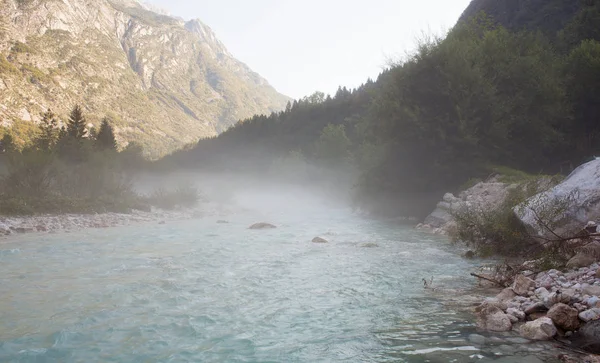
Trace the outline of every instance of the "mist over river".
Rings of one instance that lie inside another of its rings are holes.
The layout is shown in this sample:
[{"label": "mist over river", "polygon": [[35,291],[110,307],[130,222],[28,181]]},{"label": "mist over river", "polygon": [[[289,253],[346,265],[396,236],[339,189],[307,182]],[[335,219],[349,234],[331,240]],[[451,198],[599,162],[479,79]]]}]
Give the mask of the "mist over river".
[{"label": "mist over river", "polygon": [[[351,209],[298,190],[283,193],[266,190],[233,194],[228,202],[235,206],[226,223],[210,216],[192,220],[162,224],[154,223],[108,229],[86,230],[72,233],[24,235],[0,242],[0,362],[453,362],[540,362],[549,351],[550,343],[528,343],[512,334],[488,336],[476,330],[466,297],[476,292],[476,283],[468,274],[479,263],[461,258],[458,250],[447,241],[401,225],[365,219],[354,214]],[[271,230],[248,230],[249,224],[268,221],[279,227]],[[433,277],[436,290],[424,289],[422,279]],[[327,244],[310,243],[316,235],[329,240]]]}]

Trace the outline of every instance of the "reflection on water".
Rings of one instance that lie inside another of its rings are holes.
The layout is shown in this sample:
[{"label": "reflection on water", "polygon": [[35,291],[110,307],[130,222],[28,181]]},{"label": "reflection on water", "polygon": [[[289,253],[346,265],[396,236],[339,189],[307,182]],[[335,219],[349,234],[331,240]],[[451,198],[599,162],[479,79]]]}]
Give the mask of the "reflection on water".
[{"label": "reflection on water", "polygon": [[[461,259],[446,242],[410,229],[359,219],[344,209],[316,208],[308,213],[257,215],[242,213],[230,217],[229,224],[220,224],[210,218],[162,225],[149,225],[65,234],[25,236],[0,244],[0,362],[144,362],[148,361],[197,362],[456,362],[491,361],[500,358],[505,362],[540,361],[547,346],[536,344],[523,344],[512,335],[489,337],[477,335],[471,316],[462,309],[460,291],[471,288],[473,283],[467,274],[472,262]],[[265,231],[249,231],[247,225],[264,220],[277,224],[281,228]],[[433,277],[437,291],[423,290],[422,279]],[[312,237],[327,236],[328,244],[311,244]]]}]

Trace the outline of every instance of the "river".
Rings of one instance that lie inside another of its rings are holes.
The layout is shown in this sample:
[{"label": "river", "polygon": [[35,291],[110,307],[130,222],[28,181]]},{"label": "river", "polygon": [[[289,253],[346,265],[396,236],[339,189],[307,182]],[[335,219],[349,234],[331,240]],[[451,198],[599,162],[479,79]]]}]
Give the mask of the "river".
[{"label": "river", "polygon": [[[550,345],[526,342],[512,334],[490,336],[477,331],[463,299],[465,292],[475,291],[476,283],[468,273],[478,262],[465,260],[447,240],[416,231],[411,227],[365,219],[355,215],[350,209],[296,194],[291,199],[252,195],[237,199],[245,207],[227,217],[228,223],[218,223],[215,216],[193,220],[56,234],[24,235],[0,242],[0,362],[436,362],[540,362]],[[265,221],[279,226],[272,230],[248,230],[250,224]],[[326,237],[328,244],[311,244],[314,236]],[[423,279],[432,279],[435,290],[423,288]]]}]

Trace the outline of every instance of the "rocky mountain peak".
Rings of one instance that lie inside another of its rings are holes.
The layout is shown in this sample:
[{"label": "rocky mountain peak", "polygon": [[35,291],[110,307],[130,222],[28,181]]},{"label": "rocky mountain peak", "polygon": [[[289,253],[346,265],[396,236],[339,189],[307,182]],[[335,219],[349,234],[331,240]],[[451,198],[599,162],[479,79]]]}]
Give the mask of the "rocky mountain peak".
[{"label": "rocky mountain peak", "polygon": [[158,156],[203,137],[213,136],[241,119],[282,109],[289,99],[279,93],[265,80],[231,55],[209,27],[198,20],[185,21],[157,12],[142,3],[132,0],[4,0],[0,11],[0,80],[0,124],[7,126],[24,121],[38,121],[41,113],[50,108],[64,118],[73,104],[80,103],[95,125],[103,116],[110,116],[114,121],[120,143],[139,142]]}]

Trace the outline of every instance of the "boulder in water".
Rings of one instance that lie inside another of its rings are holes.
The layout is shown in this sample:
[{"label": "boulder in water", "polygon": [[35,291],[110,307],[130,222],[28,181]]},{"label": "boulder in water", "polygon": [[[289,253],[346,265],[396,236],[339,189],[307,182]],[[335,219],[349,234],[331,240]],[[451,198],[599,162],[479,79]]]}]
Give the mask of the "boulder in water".
[{"label": "boulder in water", "polygon": [[315,237],[312,241],[312,243],[317,243],[321,244],[328,243],[328,241],[321,237]]},{"label": "boulder in water", "polygon": [[499,307],[497,303],[486,301],[475,309],[477,316],[477,324],[479,328],[496,332],[504,332],[512,330],[512,322],[509,316],[503,312],[503,310]]},{"label": "boulder in water", "polygon": [[273,229],[277,228],[276,226],[268,223],[260,222],[262,223],[257,223],[250,226],[249,229],[256,230],[271,229]]},{"label": "boulder in water", "polygon": [[546,317],[542,317],[534,321],[529,322],[521,326],[520,332],[522,336],[528,339],[535,340],[548,340],[552,338],[557,334],[557,330],[553,322],[550,318]]}]

